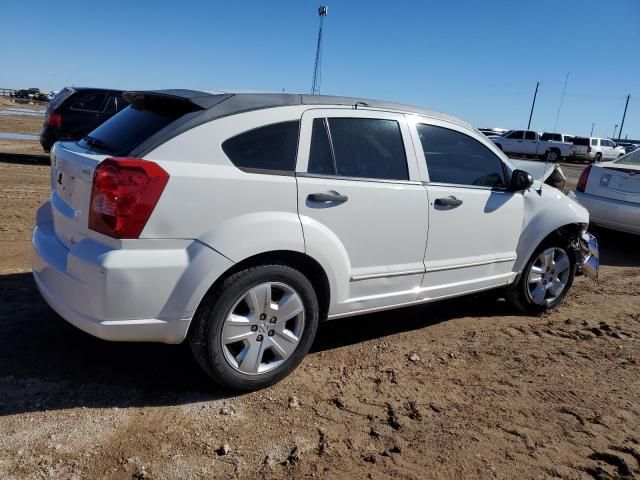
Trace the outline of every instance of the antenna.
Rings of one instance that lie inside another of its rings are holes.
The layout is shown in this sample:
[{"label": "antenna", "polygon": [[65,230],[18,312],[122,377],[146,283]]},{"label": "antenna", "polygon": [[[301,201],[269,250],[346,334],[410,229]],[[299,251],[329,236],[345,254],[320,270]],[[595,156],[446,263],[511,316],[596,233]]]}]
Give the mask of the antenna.
[{"label": "antenna", "polygon": [[311,92],[312,95],[317,95],[320,93],[321,75],[321,60],[322,38],[324,17],[328,14],[328,7],[324,6],[320,6],[318,9],[318,13],[320,20],[317,43],[316,53],[315,58],[315,62]]}]

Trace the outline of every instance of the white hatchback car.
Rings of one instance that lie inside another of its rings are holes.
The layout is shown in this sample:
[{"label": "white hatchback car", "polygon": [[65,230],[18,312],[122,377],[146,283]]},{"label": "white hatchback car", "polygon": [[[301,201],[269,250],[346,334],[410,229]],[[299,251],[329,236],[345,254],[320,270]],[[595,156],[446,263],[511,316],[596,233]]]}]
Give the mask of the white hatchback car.
[{"label": "white hatchback car", "polygon": [[484,135],[458,119],[418,108],[359,99],[285,94],[216,94],[179,90],[125,93],[130,105],[79,142],[57,142],[51,152],[51,199],[38,210],[33,239],[35,280],[44,298],[62,317],[90,334],[109,340],[179,343],[187,339],[198,362],[214,380],[230,388],[253,389],[273,384],[293,370],[311,347],[319,321],[428,302],[500,287],[517,307],[536,313],[558,305],[571,287],[576,270],[595,276],[598,264],[597,242],[586,231],[589,212],[560,192],[517,169]]}]

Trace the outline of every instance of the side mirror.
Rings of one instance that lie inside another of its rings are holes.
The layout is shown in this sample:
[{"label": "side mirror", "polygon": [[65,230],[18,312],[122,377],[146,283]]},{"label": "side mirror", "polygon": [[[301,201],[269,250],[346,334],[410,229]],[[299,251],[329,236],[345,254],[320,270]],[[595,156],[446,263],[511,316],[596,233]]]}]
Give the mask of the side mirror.
[{"label": "side mirror", "polygon": [[523,191],[529,189],[533,184],[533,178],[528,172],[521,170],[513,170],[510,185],[510,191]]}]

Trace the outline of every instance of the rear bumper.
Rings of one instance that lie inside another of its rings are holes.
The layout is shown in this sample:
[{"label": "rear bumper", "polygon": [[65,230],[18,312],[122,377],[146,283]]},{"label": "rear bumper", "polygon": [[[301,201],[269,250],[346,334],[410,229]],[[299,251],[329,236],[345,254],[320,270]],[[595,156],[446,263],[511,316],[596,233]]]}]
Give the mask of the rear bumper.
[{"label": "rear bumper", "polygon": [[609,199],[580,192],[570,192],[569,196],[576,200],[588,210],[590,215],[590,223],[611,229],[624,232],[636,234],[640,234],[640,205],[620,200]]},{"label": "rear bumper", "polygon": [[38,211],[36,228],[33,233],[33,273],[38,289],[48,304],[63,318],[78,328],[94,336],[107,340],[179,343],[184,340],[192,317],[200,301],[215,279],[232,265],[230,261],[210,248],[196,241],[173,241],[153,240],[142,241],[147,248],[113,249],[91,239],[85,239],[70,249],[60,242],[54,233],[50,205],[47,201]]}]

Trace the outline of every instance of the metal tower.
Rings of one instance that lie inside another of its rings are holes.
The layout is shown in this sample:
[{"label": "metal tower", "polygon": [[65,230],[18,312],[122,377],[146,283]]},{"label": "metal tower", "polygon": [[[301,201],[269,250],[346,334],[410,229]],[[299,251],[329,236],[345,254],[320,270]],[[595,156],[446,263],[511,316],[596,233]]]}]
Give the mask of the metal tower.
[{"label": "metal tower", "polygon": [[320,6],[318,9],[318,14],[320,18],[320,22],[317,42],[317,46],[315,58],[315,64],[314,68],[313,81],[311,91],[311,95],[316,95],[320,93],[321,75],[321,59],[322,37],[324,17],[328,14],[328,8],[325,6]]}]

